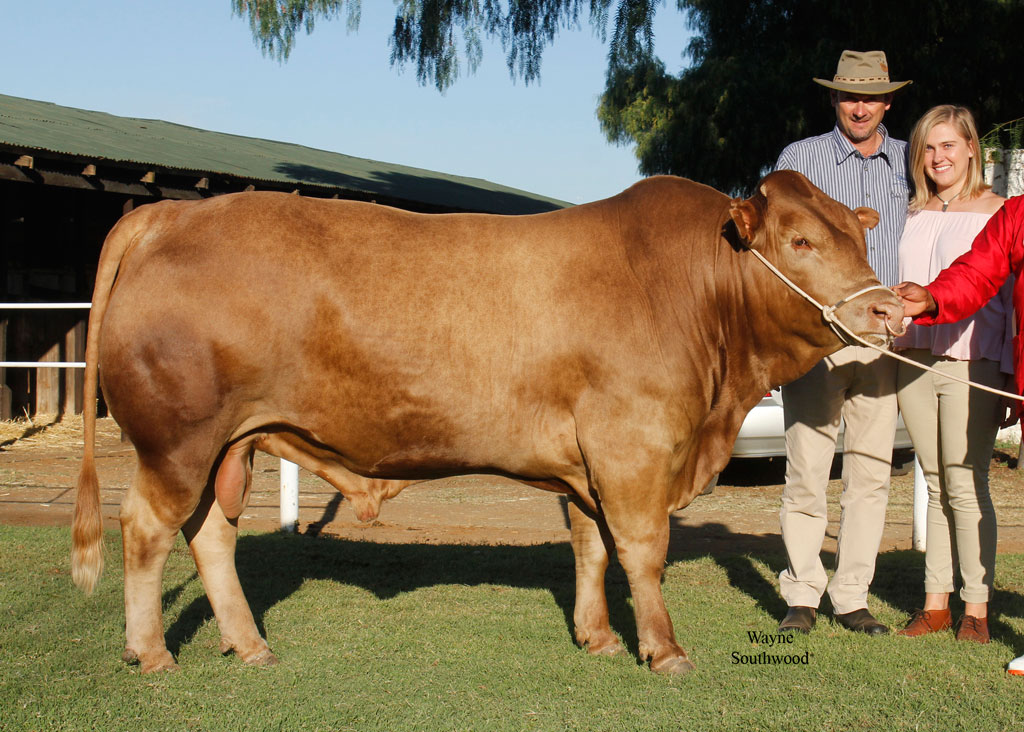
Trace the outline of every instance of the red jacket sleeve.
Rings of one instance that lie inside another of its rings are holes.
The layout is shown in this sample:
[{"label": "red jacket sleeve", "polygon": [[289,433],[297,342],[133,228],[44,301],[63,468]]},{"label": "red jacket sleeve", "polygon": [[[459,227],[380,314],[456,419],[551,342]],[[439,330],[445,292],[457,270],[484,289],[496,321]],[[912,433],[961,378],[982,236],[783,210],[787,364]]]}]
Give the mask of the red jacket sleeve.
[{"label": "red jacket sleeve", "polygon": [[924,325],[955,322],[973,314],[992,298],[1010,274],[1020,275],[1024,258],[1024,195],[1008,199],[1004,205],[989,221],[973,242],[971,250],[960,256],[930,284],[926,286],[938,305],[938,312],[935,316],[920,315],[914,322]]}]

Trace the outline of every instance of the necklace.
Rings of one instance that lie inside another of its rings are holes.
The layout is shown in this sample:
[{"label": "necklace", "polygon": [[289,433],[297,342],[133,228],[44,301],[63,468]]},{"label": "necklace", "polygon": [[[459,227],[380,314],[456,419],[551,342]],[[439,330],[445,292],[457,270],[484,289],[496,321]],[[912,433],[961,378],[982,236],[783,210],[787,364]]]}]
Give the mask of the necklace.
[{"label": "necklace", "polygon": [[942,211],[943,213],[947,212],[948,207],[950,203],[960,197],[962,190],[948,200],[944,199],[936,192],[935,195],[943,205],[942,206]]}]

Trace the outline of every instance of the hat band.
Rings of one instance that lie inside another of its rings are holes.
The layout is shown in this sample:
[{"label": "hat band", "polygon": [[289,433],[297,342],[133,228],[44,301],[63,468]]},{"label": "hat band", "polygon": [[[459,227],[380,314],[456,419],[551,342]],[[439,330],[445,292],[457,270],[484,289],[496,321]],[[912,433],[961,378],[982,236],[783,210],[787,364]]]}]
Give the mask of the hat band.
[{"label": "hat band", "polygon": [[845,83],[851,83],[890,82],[889,75],[874,77],[844,77],[836,75],[833,80],[834,83],[844,82]]}]

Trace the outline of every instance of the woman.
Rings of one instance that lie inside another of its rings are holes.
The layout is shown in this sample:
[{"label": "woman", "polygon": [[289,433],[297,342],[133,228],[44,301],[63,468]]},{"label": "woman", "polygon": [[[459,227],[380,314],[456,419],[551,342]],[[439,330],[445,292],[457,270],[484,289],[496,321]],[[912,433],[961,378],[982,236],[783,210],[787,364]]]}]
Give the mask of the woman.
[{"label": "woman", "polygon": [[[957,569],[962,579],[960,595],[966,607],[955,638],[988,643],[987,606],[992,591],[996,542],[996,520],[988,486],[988,467],[1003,412],[999,397],[947,378],[950,374],[1002,389],[1012,371],[1012,283],[1008,283],[976,314],[958,322],[930,327],[912,324],[894,346],[909,358],[938,370],[938,375],[901,363],[898,372],[898,402],[928,485],[928,521],[925,563],[925,603],[899,634],[913,638],[952,627],[949,602]],[[972,114],[963,107],[944,105],[930,109],[916,124],[910,139],[910,168],[915,190],[899,250],[899,272],[901,281],[928,282],[970,248],[973,240],[1004,202],[983,183],[978,137]]]}]

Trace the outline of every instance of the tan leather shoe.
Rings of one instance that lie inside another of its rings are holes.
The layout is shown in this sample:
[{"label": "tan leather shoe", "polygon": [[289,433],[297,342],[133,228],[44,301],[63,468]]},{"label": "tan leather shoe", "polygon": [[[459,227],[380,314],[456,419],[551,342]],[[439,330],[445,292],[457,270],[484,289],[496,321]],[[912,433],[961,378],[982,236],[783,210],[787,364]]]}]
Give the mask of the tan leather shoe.
[{"label": "tan leather shoe", "polygon": [[899,631],[897,635],[908,637],[917,637],[934,632],[946,630],[952,628],[951,614],[948,608],[940,610],[921,610],[915,611],[905,628]]},{"label": "tan leather shoe", "polygon": [[979,618],[974,616],[966,615],[961,618],[956,635],[956,640],[968,640],[984,644],[988,643],[990,639],[987,621],[987,617],[983,618]]}]

